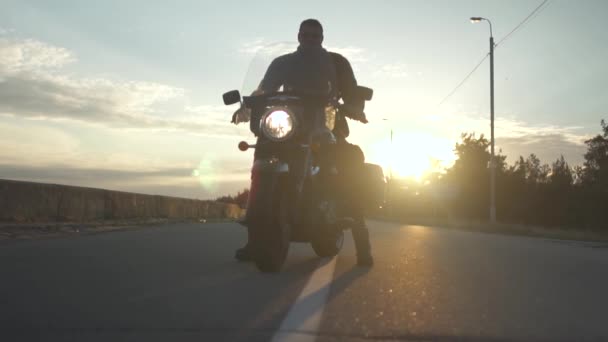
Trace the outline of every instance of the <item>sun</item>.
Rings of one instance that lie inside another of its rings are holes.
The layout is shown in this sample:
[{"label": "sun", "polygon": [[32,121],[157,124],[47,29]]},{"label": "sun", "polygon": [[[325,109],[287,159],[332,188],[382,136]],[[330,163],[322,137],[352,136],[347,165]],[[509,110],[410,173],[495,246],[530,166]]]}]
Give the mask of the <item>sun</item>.
[{"label": "sun", "polygon": [[401,155],[397,154],[388,162],[389,172],[393,171],[393,176],[398,177],[413,178],[419,181],[430,168],[430,162],[429,157],[419,150],[411,150],[410,153]]},{"label": "sun", "polygon": [[389,138],[369,144],[366,153],[366,158],[368,162],[378,164],[382,166],[387,176],[392,176],[398,178],[411,178],[420,181],[427,173],[448,167],[454,162],[455,158],[453,151],[453,142],[442,138],[422,133],[400,133],[394,134],[392,144]]}]

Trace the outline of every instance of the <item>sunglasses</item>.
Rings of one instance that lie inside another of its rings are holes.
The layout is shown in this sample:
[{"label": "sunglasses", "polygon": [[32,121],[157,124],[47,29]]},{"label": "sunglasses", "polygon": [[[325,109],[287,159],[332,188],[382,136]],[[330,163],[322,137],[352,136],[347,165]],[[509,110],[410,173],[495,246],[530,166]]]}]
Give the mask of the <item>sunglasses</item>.
[{"label": "sunglasses", "polygon": [[300,36],[303,38],[305,38],[318,39],[322,37],[322,34],[318,33],[304,32],[300,32]]}]

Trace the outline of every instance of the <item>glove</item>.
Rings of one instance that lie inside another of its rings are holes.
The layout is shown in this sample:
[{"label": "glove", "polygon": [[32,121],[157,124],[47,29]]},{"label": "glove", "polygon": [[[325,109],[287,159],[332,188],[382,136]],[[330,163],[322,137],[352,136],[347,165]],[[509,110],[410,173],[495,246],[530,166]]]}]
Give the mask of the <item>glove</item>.
[{"label": "glove", "polygon": [[[241,107],[234,112],[233,117],[232,115],[231,123],[238,124],[242,122],[249,122],[251,117],[251,110],[252,109],[244,107],[241,103]],[[255,90],[254,90],[250,96],[256,96],[264,94],[264,91],[259,87]]]},{"label": "glove", "polygon": [[355,118],[354,119],[363,123],[363,124],[367,124],[369,122],[366,117],[366,114],[364,112],[360,112],[359,116]]},{"label": "glove", "polygon": [[344,104],[343,103],[342,108],[345,112],[345,116],[351,118],[351,119],[359,121],[365,124],[369,122],[368,121],[362,107],[361,106],[357,106],[350,104]]},{"label": "glove", "polygon": [[240,107],[240,108],[236,110],[232,116],[231,123],[235,124],[235,125],[240,123],[243,122],[248,122],[250,119],[251,115],[251,111],[250,109],[243,106]]}]

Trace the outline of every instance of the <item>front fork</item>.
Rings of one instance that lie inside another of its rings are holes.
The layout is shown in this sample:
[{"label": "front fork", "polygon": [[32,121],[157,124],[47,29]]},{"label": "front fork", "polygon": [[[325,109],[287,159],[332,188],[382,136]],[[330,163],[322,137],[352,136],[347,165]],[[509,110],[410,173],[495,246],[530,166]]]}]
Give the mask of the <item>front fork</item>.
[{"label": "front fork", "polygon": [[[248,226],[267,213],[270,198],[274,195],[279,184],[285,185],[289,188],[288,203],[289,220],[294,226],[307,227],[316,220],[310,221],[312,216],[319,218],[318,214],[322,215],[322,222],[335,221],[339,210],[336,206],[337,200],[337,177],[335,165],[335,153],[334,146],[327,145],[315,151],[312,144],[299,145],[300,149],[293,149],[288,161],[273,157],[262,157],[255,160],[251,173],[251,182],[246,219]],[[284,183],[279,181],[280,177],[287,177],[288,181]],[[257,148],[263,147],[258,143]]]},{"label": "front fork", "polygon": [[251,174],[251,182],[247,208],[246,215],[246,222],[249,224],[254,222],[264,215],[272,204],[272,199],[276,192],[278,186],[280,186],[280,178],[289,172],[289,167],[287,163],[282,162],[275,158],[255,159]]}]

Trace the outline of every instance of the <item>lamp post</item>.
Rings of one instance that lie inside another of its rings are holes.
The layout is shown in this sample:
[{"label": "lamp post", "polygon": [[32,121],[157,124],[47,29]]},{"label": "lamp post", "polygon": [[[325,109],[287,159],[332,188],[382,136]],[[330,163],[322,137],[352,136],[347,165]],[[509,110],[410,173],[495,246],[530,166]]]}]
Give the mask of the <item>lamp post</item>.
[{"label": "lamp post", "polygon": [[[395,156],[393,154],[394,151],[393,146],[393,129],[391,125],[390,134],[390,150],[389,157],[390,155],[389,168],[389,178],[387,186],[387,195],[389,202],[389,216],[392,217],[393,208],[392,197],[391,197],[393,194],[391,190],[393,178],[393,161],[392,161]],[[389,121],[389,119],[385,118],[381,119],[384,121]]]},{"label": "lamp post", "polygon": [[[393,149],[393,129],[391,126],[390,133],[390,148],[391,160],[389,166],[389,176],[392,180],[392,171],[393,173],[392,166],[392,161],[393,155],[392,157]],[[388,123],[389,119],[387,118],[382,118],[382,121],[387,121]]]},{"label": "lamp post", "polygon": [[490,171],[490,219],[491,223],[496,223],[495,190],[495,150],[494,127],[494,42],[492,30],[492,24],[489,19],[481,17],[471,17],[470,19],[472,23],[477,23],[483,21],[487,21],[490,26],[490,90],[491,112],[491,148]]}]

